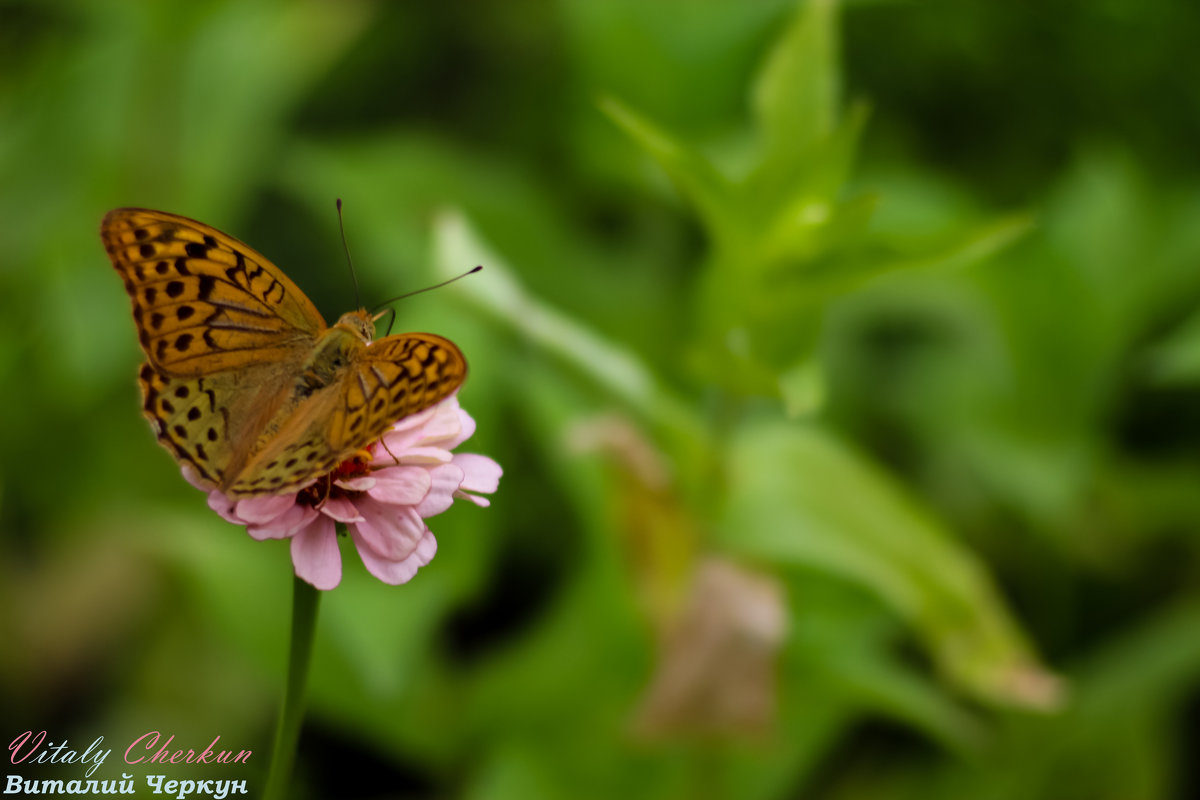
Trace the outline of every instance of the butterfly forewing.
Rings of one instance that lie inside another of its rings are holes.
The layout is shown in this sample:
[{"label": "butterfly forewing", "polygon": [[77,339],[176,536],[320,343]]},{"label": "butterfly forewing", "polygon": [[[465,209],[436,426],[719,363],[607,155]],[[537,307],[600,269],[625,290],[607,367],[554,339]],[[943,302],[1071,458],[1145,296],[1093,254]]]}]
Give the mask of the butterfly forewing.
[{"label": "butterfly forewing", "polygon": [[305,295],[275,266],[248,246],[204,224],[176,215],[140,209],[117,209],[106,215],[100,232],[113,264],[121,275],[133,303],[133,312],[143,350],[155,368],[172,375],[196,375],[265,363],[275,363],[299,356],[326,327],[322,317]]},{"label": "butterfly forewing", "polygon": [[348,335],[341,323],[330,330],[308,298],[270,261],[236,239],[186,217],[143,209],[117,209],[107,214],[100,229],[104,245],[131,298],[140,342],[148,360],[139,373],[145,412],[163,446],[180,462],[191,465],[200,476],[233,497],[288,493],[305,486],[375,440],[397,420],[431,406],[450,395],[465,379],[466,363],[456,345],[433,334],[400,334],[367,344],[370,316],[364,311],[346,315],[364,320],[348,348],[321,349],[320,342]]}]

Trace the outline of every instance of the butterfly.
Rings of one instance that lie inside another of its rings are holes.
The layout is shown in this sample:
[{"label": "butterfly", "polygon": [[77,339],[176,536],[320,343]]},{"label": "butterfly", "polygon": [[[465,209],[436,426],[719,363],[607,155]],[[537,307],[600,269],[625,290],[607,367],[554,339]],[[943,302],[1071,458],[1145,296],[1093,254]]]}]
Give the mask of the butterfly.
[{"label": "butterfly", "polygon": [[139,372],[144,412],[162,445],[178,460],[231,498],[288,493],[300,489],[371,443],[400,419],[436,404],[461,386],[468,368],[459,347],[441,336],[409,332],[375,340],[374,317],[364,309],[348,312],[328,327],[314,305],[276,265],[237,239],[189,218],[155,210],[120,207],[105,215],[99,234],[130,298],[140,344],[146,359]]}]

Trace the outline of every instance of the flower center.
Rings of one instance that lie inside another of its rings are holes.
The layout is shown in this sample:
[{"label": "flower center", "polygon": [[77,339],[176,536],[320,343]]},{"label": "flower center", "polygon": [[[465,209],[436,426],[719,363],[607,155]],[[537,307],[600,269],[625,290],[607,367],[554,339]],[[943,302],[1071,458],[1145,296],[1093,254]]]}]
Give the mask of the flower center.
[{"label": "flower center", "polygon": [[370,475],[371,454],[365,450],[359,450],[349,458],[341,462],[330,472],[318,478],[316,482],[301,490],[297,496],[297,504],[318,507],[331,497],[342,498],[352,498],[360,496],[364,492],[347,489],[338,485],[336,481],[350,479]]}]

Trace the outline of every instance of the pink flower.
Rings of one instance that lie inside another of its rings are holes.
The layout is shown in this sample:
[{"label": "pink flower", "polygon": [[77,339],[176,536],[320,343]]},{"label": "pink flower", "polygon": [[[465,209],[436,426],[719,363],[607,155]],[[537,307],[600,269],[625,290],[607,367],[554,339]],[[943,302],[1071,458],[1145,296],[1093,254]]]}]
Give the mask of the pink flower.
[{"label": "pink flower", "polygon": [[208,505],[226,520],[246,526],[249,534],[258,540],[290,538],[292,558],[296,574],[319,589],[333,589],[340,583],[342,568],[335,523],[344,523],[368,571],[387,584],[403,584],[434,557],[437,542],[424,520],[448,509],[456,497],[487,507],[490,499],[474,493],[493,493],[503,470],[494,460],[477,454],[451,452],[474,433],[475,423],[452,395],[437,405],[399,421],[368,449],[342,463],[331,473],[296,493],[234,500],[202,483],[188,467],[183,468],[187,480],[208,493]]}]

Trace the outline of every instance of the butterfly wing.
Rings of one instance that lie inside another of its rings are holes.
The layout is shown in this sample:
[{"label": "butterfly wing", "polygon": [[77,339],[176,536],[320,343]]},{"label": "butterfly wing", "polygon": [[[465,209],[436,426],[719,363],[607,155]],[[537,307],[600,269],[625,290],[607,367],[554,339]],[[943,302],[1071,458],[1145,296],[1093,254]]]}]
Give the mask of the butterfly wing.
[{"label": "butterfly wing", "polygon": [[457,390],[466,377],[466,362],[457,346],[443,337],[422,333],[393,335],[361,347],[337,379],[288,408],[259,449],[254,450],[241,472],[223,486],[227,494],[234,497],[265,493],[280,494],[300,488],[375,440],[398,420],[432,406]]},{"label": "butterfly wing", "polygon": [[228,476],[238,471],[248,455],[249,448],[281,402],[278,381],[273,379],[274,370],[268,367],[251,367],[244,370],[219,372],[204,376],[166,376],[147,362],[140,367],[139,378],[143,399],[143,411],[161,444],[181,463],[190,464],[199,476],[217,487],[226,483]]},{"label": "butterfly wing", "polygon": [[332,446],[340,450],[352,452],[373,440],[399,420],[432,406],[457,390],[465,380],[467,368],[465,359],[457,346],[443,337],[425,333],[410,333],[389,336],[371,343],[364,351],[363,358],[342,382],[341,398],[330,418],[328,436]]},{"label": "butterfly wing", "polygon": [[140,343],[151,365],[165,376],[194,377],[261,364],[294,363],[304,358],[326,325],[316,308],[283,272],[249,246],[209,226],[182,216],[147,209],[125,208],[110,211],[102,221],[101,236],[112,263],[121,276],[132,302]]}]

